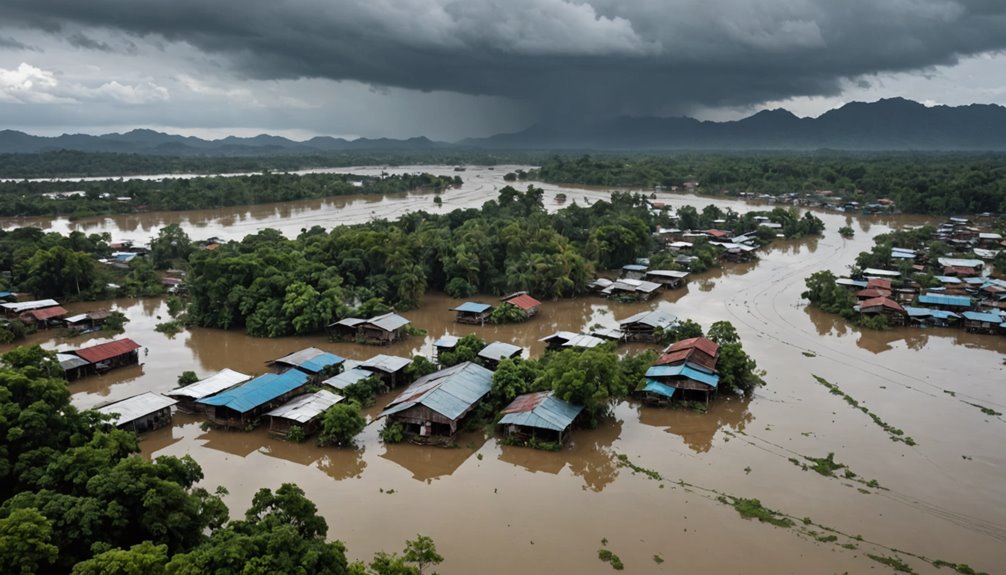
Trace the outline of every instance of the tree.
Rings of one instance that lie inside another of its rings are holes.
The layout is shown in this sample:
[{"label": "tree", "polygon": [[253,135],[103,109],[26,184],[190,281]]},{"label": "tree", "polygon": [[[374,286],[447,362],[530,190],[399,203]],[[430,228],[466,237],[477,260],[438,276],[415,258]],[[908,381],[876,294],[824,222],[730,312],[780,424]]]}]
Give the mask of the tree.
[{"label": "tree", "polygon": [[199,381],[198,375],[193,371],[183,371],[177,378],[177,387],[183,387]]},{"label": "tree", "polygon": [[326,411],[322,419],[321,432],[319,436],[319,444],[344,446],[352,443],[354,437],[362,431],[366,425],[366,421],[360,412],[360,405],[353,400],[336,404]]},{"label": "tree", "polygon": [[440,353],[439,358],[441,364],[448,367],[468,361],[476,361],[478,357],[478,352],[485,348],[486,342],[476,335],[470,334],[460,338],[454,348],[450,350],[446,350]]},{"label": "tree", "polygon": [[740,342],[740,338],[735,328],[729,321],[722,320],[713,323],[708,331],[707,336],[709,339],[721,345]]},{"label": "tree", "polygon": [[6,517],[0,520],[0,559],[5,573],[19,573],[23,575],[31,575],[42,571],[44,566],[51,565],[58,555],[58,548],[51,543],[52,527],[46,518],[35,509],[15,509]]},{"label": "tree", "polygon": [[618,368],[618,359],[616,354],[605,348],[595,348],[580,351],[566,350],[550,354],[544,359],[545,367],[539,384],[543,388],[551,388],[560,399],[574,404],[583,405],[590,415],[592,424],[596,425],[598,418],[608,413],[614,400],[625,395],[629,390]]},{"label": "tree", "polygon": [[76,564],[73,569],[72,575],[163,575],[168,561],[168,549],[166,545],[156,545],[148,540],[126,550],[117,548],[100,553],[89,559]]},{"label": "tree", "polygon": [[179,224],[174,223],[166,226],[159,231],[157,237],[150,241],[150,253],[153,264],[157,269],[166,269],[172,264],[173,260],[186,260],[192,251],[191,242],[189,237]]},{"label": "tree", "polygon": [[426,357],[417,355],[413,357],[412,362],[405,368],[405,372],[409,379],[414,380],[437,371],[437,366]]},{"label": "tree", "polygon": [[414,540],[407,541],[405,550],[403,554],[405,561],[417,564],[419,574],[422,575],[426,566],[439,564],[443,561],[443,557],[438,553],[433,540],[428,536],[419,534]]}]

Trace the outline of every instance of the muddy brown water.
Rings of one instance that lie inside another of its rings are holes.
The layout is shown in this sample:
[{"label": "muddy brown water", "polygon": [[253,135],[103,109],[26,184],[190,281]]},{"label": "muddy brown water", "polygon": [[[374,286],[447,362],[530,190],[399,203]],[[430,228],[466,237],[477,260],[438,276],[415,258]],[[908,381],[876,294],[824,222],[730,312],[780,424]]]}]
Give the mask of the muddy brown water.
[{"label": "muddy brown water", "polygon": [[[263,373],[268,360],[311,344],[355,360],[386,352],[399,355],[428,354],[439,335],[477,333],[487,340],[514,341],[534,356],[543,352],[539,339],[555,331],[609,325],[642,309],[663,309],[708,325],[723,318],[735,324],[749,353],[766,372],[767,385],[749,399],[718,399],[707,414],[622,403],[599,429],[574,431],[571,443],[557,454],[504,446],[480,433],[466,433],[453,449],[381,444],[376,436],[381,422],[370,423],[353,449],[321,448],[274,439],[261,429],[250,433],[203,431],[200,416],[176,415],[173,426],[142,436],[143,455],[191,455],[203,466],[206,486],[225,485],[232,513],[241,514],[257,489],[296,481],[329,521],[331,537],[346,541],[353,557],[366,558],[379,549],[396,550],[417,533],[431,534],[445,558],[440,573],[610,573],[611,567],[596,558],[603,538],[631,573],[858,573],[890,570],[865,554],[892,555],[891,548],[958,562],[995,574],[1006,564],[1006,422],[969,404],[1006,412],[1006,338],[967,334],[960,330],[900,328],[881,332],[860,330],[800,302],[804,277],[821,268],[843,272],[879,232],[927,221],[917,217],[856,218],[841,214],[821,214],[828,227],[825,237],[775,243],[756,262],[729,266],[694,277],[687,287],[642,304],[619,304],[592,297],[545,303],[540,316],[522,325],[476,327],[453,324],[452,298],[429,293],[420,308],[404,314],[428,334],[385,348],[330,342],[321,336],[264,340],[222,330],[194,329],[170,338],[152,329],[168,315],[162,300],[120,300],[66,306],[73,312],[113,305],[132,319],[124,333],[144,346],[141,365],[71,383],[74,403],[84,409],[146,391],[167,392],[186,368],[203,375],[227,367],[254,374]],[[346,198],[273,207],[238,208],[226,213],[179,213],[109,218],[72,224],[137,240],[174,217],[194,235],[239,237],[260,227],[275,226],[292,235],[303,227],[396,216],[410,209],[434,209],[430,196],[407,194],[377,198]],[[744,519],[703,488],[759,500],[766,506],[864,539],[824,543],[804,534]],[[507,170],[467,169],[465,190],[448,193],[445,209],[481,203]],[[864,479],[877,479],[883,490],[803,470],[788,460],[831,454]],[[916,447],[895,441],[867,415],[814,381],[815,374],[835,384],[886,423],[914,439]],[[60,350],[103,338],[64,339],[55,331],[32,335],[32,341]],[[715,203],[741,211],[755,208],[739,202],[660,194],[670,205]],[[604,197],[608,190],[548,187],[547,202],[561,189],[572,199]],[[662,483],[618,465],[619,454],[665,478]],[[833,231],[848,223],[857,230],[856,238],[844,240]],[[937,572],[931,566],[907,558],[919,573]],[[366,413],[374,417],[390,397],[383,397]],[[65,232],[70,222],[56,220],[51,227]]]}]

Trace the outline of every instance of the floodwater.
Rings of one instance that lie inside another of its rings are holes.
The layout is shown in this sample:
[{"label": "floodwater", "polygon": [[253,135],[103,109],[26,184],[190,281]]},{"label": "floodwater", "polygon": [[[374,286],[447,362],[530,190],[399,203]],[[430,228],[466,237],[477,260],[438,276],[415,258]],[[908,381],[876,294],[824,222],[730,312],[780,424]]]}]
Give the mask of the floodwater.
[{"label": "floodwater", "polygon": [[[761,252],[758,262],[728,266],[694,277],[687,287],[642,304],[619,304],[592,297],[545,303],[540,316],[516,326],[463,326],[452,322],[454,299],[429,293],[420,308],[403,314],[428,333],[386,348],[328,342],[323,336],[266,340],[218,330],[194,329],[170,338],[152,329],[167,313],[162,300],[120,300],[67,306],[74,312],[112,305],[131,317],[125,333],[145,347],[140,365],[72,383],[75,405],[90,407],[142,392],[170,390],[183,369],[205,375],[225,367],[255,374],[266,372],[265,362],[310,344],[356,360],[378,353],[430,354],[432,341],[446,333],[515,342],[537,356],[543,349],[537,340],[559,329],[577,331],[596,324],[608,326],[642,309],[660,308],[705,325],[723,319],[733,322],[768,383],[751,398],[717,399],[707,414],[622,403],[598,430],[575,430],[570,444],[556,454],[504,446],[480,433],[467,433],[453,449],[379,443],[380,420],[368,426],[353,449],[321,448],[274,439],[263,430],[248,433],[201,430],[201,417],[177,415],[172,426],[144,436],[141,445],[146,456],[191,454],[203,467],[206,487],[226,486],[232,514],[242,514],[256,490],[296,481],[316,503],[330,524],[330,536],[346,541],[353,558],[367,558],[378,549],[397,550],[418,532],[431,535],[446,560],[438,569],[443,574],[610,573],[611,567],[596,558],[603,538],[631,573],[838,573],[891,572],[865,554],[889,556],[897,549],[996,573],[1006,564],[1006,421],[971,404],[1006,412],[1006,338],[967,334],[960,330],[899,328],[881,332],[861,330],[802,304],[803,278],[822,268],[842,272],[879,232],[926,221],[916,217],[861,218],[825,213],[826,237],[779,242]],[[308,226],[395,216],[412,209],[434,209],[429,196],[411,195],[236,209],[215,215],[171,214],[194,235],[235,237],[273,225],[290,234]],[[837,542],[818,542],[808,528],[785,529],[744,519],[711,491],[760,500],[766,507],[840,531]],[[491,171],[471,167],[462,177],[483,187],[447,193],[445,209],[482,203],[502,181],[506,167]],[[86,229],[141,240],[170,215],[143,214],[122,228],[109,217]],[[876,479],[879,488],[802,469],[790,461],[830,454],[865,481]],[[873,419],[815,381],[814,374],[829,380],[884,422],[914,438],[915,446],[895,441]],[[740,211],[753,208],[740,202],[660,194],[669,205],[717,203]],[[101,339],[62,339],[57,331],[33,335],[32,341],[62,349]],[[618,454],[664,478],[661,482],[619,465]],[[604,197],[606,190],[564,189],[571,199]],[[858,231],[855,239],[843,239],[833,230],[848,223]],[[901,557],[920,573],[937,572],[921,560]],[[375,416],[390,397],[383,397],[366,413]],[[546,202],[563,188],[549,186]]]}]

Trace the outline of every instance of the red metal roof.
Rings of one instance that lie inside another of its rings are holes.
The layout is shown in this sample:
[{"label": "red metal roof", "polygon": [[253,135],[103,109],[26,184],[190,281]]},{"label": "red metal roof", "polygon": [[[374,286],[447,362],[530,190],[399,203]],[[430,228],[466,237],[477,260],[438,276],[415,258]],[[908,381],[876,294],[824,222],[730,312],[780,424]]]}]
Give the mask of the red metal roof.
[{"label": "red metal roof", "polygon": [[974,276],[978,275],[978,271],[975,268],[959,266],[948,266],[944,268],[944,275],[950,276],[954,275],[961,276]]},{"label": "red metal roof", "polygon": [[710,236],[717,238],[724,238],[728,236],[729,232],[721,230],[715,229],[708,229],[705,233]]},{"label": "red metal roof", "polygon": [[25,313],[25,315],[29,315],[38,321],[42,321],[56,317],[62,316],[68,314],[67,310],[59,306],[45,308],[34,310]]},{"label": "red metal roof", "polygon": [[863,301],[860,305],[860,309],[863,310],[867,308],[876,307],[880,306],[885,308],[894,310],[902,313],[906,313],[903,307],[895,301],[885,297],[879,297]]},{"label": "red metal roof", "polygon": [[543,400],[549,396],[550,392],[546,391],[531,393],[524,395],[518,397],[505,408],[501,412],[502,414],[527,412],[532,410],[538,406]]},{"label": "red metal roof", "polygon": [[867,284],[867,288],[877,288],[887,290],[889,291],[892,290],[892,284],[891,280],[887,279],[879,278],[869,278]]},{"label": "red metal roof", "polygon": [[92,363],[95,363],[126,354],[140,348],[141,346],[129,338],[122,339],[77,350],[74,353],[78,356]]},{"label": "red metal roof", "polygon": [[525,311],[528,311],[541,305],[541,302],[526,294],[521,294],[507,300],[505,301]]},{"label": "red metal roof", "polygon": [[876,288],[869,288],[858,291],[856,294],[857,298],[862,299],[869,299],[883,297],[889,297],[893,293],[889,290]]},{"label": "red metal roof", "polygon": [[665,351],[667,353],[694,348],[698,349],[711,357],[716,357],[718,354],[718,344],[707,338],[703,337],[696,337],[679,341],[668,347]]},{"label": "red metal roof", "polygon": [[717,358],[709,355],[698,348],[691,348],[663,354],[653,365],[671,365],[683,363],[691,364],[715,372],[716,368]]}]

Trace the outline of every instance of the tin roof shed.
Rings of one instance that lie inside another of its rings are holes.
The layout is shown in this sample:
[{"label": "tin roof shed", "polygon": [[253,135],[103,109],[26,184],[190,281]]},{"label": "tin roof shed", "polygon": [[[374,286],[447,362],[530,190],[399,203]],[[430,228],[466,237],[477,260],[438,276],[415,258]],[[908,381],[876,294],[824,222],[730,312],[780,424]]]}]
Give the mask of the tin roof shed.
[{"label": "tin roof shed", "polygon": [[503,416],[498,423],[503,424],[546,429],[560,432],[568,428],[583,409],[583,406],[574,405],[555,397],[552,392],[538,392],[518,396],[506,407],[502,411]]},{"label": "tin roof shed", "polygon": [[355,367],[323,381],[322,384],[339,390],[343,390],[350,386],[358,383],[374,375],[372,372],[358,367]]},{"label": "tin roof shed", "polygon": [[102,407],[96,408],[97,412],[108,415],[113,415],[113,424],[119,426],[152,414],[176,404],[176,400],[151,392],[146,392]]},{"label": "tin roof shed", "polygon": [[620,327],[638,323],[654,328],[666,328],[674,324],[677,320],[676,316],[666,312],[658,310],[641,312],[627,318],[619,322]]},{"label": "tin roof shed", "polygon": [[497,361],[507,358],[511,358],[521,354],[523,348],[515,345],[503,342],[492,342],[476,354],[485,359]]},{"label": "tin roof shed", "polygon": [[287,419],[303,424],[308,422],[320,416],[332,406],[344,400],[343,396],[325,390],[321,390],[315,393],[299,396],[279,407],[270,411],[265,415]]},{"label": "tin roof shed", "polygon": [[411,360],[403,357],[379,354],[359,364],[359,367],[364,369],[381,371],[387,373],[395,373],[407,367],[411,362]]},{"label": "tin roof shed", "polygon": [[936,294],[929,293],[918,296],[918,303],[926,305],[940,305],[952,307],[962,307],[967,308],[971,307],[972,302],[970,297],[966,296],[959,296]]},{"label": "tin roof shed", "polygon": [[479,302],[465,302],[449,310],[464,313],[477,313],[475,314],[483,313],[491,309],[492,305]]},{"label": "tin roof shed", "polygon": [[134,341],[128,338],[119,339],[114,341],[76,350],[71,352],[92,363],[96,363],[127,354],[142,347]]},{"label": "tin roof shed", "polygon": [[196,400],[219,393],[239,384],[249,380],[251,376],[226,368],[220,372],[191,384],[170,391],[165,394],[170,397],[183,397]]},{"label": "tin roof shed", "polygon": [[56,300],[50,299],[42,299],[44,300],[39,300],[20,302],[13,302],[1,304],[0,305],[3,308],[14,313],[20,313],[36,309],[58,306],[59,304]]},{"label": "tin roof shed", "polygon": [[386,416],[401,412],[418,405],[422,405],[451,420],[458,419],[490,391],[493,372],[472,362],[465,362],[455,366],[429,374],[418,379],[387,406],[380,416]]},{"label": "tin roof shed", "polygon": [[304,385],[308,382],[308,376],[303,372],[296,370],[289,370],[281,374],[265,374],[237,387],[211,397],[200,399],[197,403],[213,406],[221,406],[229,408],[240,413],[245,413],[269,402]]},{"label": "tin roof shed", "polygon": [[717,387],[719,379],[718,375],[704,372],[694,368],[687,364],[679,364],[675,365],[656,365],[649,368],[645,374],[647,378],[662,377],[684,377],[713,387]]},{"label": "tin roof shed", "polygon": [[271,361],[268,363],[294,367],[312,374],[322,372],[325,368],[343,363],[345,359],[341,357],[314,347],[309,347]]}]

